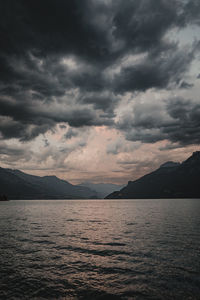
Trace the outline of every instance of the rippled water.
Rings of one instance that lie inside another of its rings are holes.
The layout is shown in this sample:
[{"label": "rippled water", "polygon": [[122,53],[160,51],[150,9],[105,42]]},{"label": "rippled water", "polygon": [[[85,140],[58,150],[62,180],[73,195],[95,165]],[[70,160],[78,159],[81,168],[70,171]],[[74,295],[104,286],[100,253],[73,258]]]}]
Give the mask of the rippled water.
[{"label": "rippled water", "polygon": [[200,299],[200,200],[172,200],[99,200],[13,201],[0,203],[0,299],[142,299]]}]

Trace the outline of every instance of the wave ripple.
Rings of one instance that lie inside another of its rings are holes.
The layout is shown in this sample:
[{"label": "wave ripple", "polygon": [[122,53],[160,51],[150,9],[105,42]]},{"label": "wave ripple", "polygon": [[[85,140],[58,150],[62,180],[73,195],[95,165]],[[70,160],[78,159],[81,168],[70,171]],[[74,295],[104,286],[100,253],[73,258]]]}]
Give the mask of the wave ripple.
[{"label": "wave ripple", "polygon": [[174,199],[156,200],[89,200],[25,201],[10,201],[6,203],[0,203],[0,299],[26,299],[95,299],[139,299],[199,299],[200,291],[200,220],[199,216],[200,206],[200,200],[195,199],[185,200]]}]

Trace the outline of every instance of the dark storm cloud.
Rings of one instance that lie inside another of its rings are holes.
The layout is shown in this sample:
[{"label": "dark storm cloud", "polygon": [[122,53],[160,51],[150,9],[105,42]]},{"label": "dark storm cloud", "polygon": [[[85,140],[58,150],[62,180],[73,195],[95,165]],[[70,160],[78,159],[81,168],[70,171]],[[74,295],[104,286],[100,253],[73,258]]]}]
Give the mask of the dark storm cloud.
[{"label": "dark storm cloud", "polygon": [[30,161],[33,155],[33,151],[32,153],[31,149],[27,149],[27,147],[23,147],[23,145],[19,146],[15,145],[8,145],[2,141],[0,141],[0,156],[2,160],[6,157],[6,161],[9,162],[9,165],[14,166],[17,161],[22,160],[23,162],[28,161]]},{"label": "dark storm cloud", "polygon": [[127,48],[137,51],[145,52],[145,51],[156,47],[162,40],[163,36],[169,28],[170,29],[177,22],[177,18],[179,13],[179,8],[178,1],[162,1],[147,0],[149,1],[141,0],[137,0],[135,1],[117,1],[117,9],[116,13],[114,17],[114,24],[115,26],[114,35],[117,39],[122,40],[125,44]]},{"label": "dark storm cloud", "polygon": [[186,24],[190,23],[190,22],[194,24],[200,25],[200,20],[199,16],[200,8],[200,4],[199,0],[194,0],[192,1],[185,1],[185,5],[183,11],[181,15],[181,21],[185,23]]},{"label": "dark storm cloud", "polygon": [[118,92],[137,91],[135,90],[144,91],[150,88],[164,88],[171,84],[178,84],[182,76],[187,70],[190,64],[193,59],[193,51],[189,52],[182,50],[177,49],[176,45],[172,45],[174,46],[169,49],[160,49],[158,56],[153,53],[151,53],[140,62],[137,64],[123,68],[120,73],[121,74],[116,75],[115,84],[115,90]]},{"label": "dark storm cloud", "polygon": [[169,134],[171,142],[179,142],[184,145],[191,144],[199,144],[200,142],[200,104],[193,103],[189,100],[178,99],[174,101],[172,99],[167,106],[167,110],[170,116],[175,120],[176,124],[172,125],[168,130],[168,128],[164,128],[163,132]]},{"label": "dark storm cloud", "polygon": [[87,104],[92,104],[95,109],[100,109],[105,112],[109,112],[112,114],[113,111],[116,105],[119,101],[119,97],[116,96],[112,93],[87,93],[82,97],[78,100],[82,103]]},{"label": "dark storm cloud", "polygon": [[181,145],[198,144],[200,143],[200,104],[194,102],[190,100],[186,100],[181,98],[174,98],[176,99],[167,100],[165,106],[161,107],[154,105],[147,107],[145,111],[141,105],[142,104],[137,104],[131,114],[125,116],[118,124],[118,128],[122,130],[126,133],[126,139],[133,141],[138,141],[146,143],[154,143],[163,140],[168,140],[173,143],[177,143],[177,147]]},{"label": "dark storm cloud", "polygon": [[2,52],[6,54],[14,53],[19,55],[25,53],[29,50],[37,56],[42,57],[49,55],[47,54],[56,55],[70,54],[81,55],[87,59],[96,61],[101,57],[106,57],[110,50],[108,37],[106,33],[107,28],[102,24],[95,26],[96,18],[98,16],[110,14],[110,10],[107,11],[107,6],[99,1],[96,4],[89,0],[81,1],[76,0],[70,1],[66,1],[62,0],[58,1],[55,0],[31,1],[20,0],[18,1],[9,0],[5,2],[1,1],[1,34],[4,41]]},{"label": "dark storm cloud", "polygon": [[[9,103],[9,101],[5,102],[0,101],[0,107],[1,113],[3,117],[0,123],[0,132],[4,138],[10,138],[15,137],[23,141],[28,141],[45,132],[52,129],[57,123],[68,122],[69,125],[73,127],[91,126],[112,125],[113,123],[112,119],[106,114],[99,116],[94,111],[87,108],[80,108],[64,110],[64,112],[62,109],[58,110],[48,111],[48,108],[44,110],[39,107],[29,106],[23,106],[23,103]],[[9,117],[12,113],[12,119]]]},{"label": "dark storm cloud", "polygon": [[183,89],[189,89],[193,87],[195,85],[184,81],[182,81],[180,85],[180,88]]},{"label": "dark storm cloud", "polygon": [[0,155],[6,155],[11,156],[20,157],[24,156],[24,152],[25,152],[23,149],[14,147],[10,147],[7,145],[0,143]]},{"label": "dark storm cloud", "polygon": [[[200,24],[198,19],[200,8],[198,1],[164,0],[118,0],[112,1],[88,0],[82,1],[46,0],[40,1],[9,0],[0,2],[0,36],[1,40],[0,57],[0,115],[2,119],[0,123],[0,132],[3,138],[17,138],[22,141],[30,140],[49,130],[53,130],[57,123],[68,123],[71,127],[113,125],[114,111],[119,101],[119,95],[127,92],[142,91],[152,88],[167,88],[171,85],[180,84],[194,57],[194,50],[184,49],[180,50],[179,46],[169,41],[165,36],[170,30],[183,27],[192,24]],[[121,61],[125,58],[139,54],[146,54],[141,61],[124,66]],[[120,66],[118,73],[110,74],[116,65]]]}]

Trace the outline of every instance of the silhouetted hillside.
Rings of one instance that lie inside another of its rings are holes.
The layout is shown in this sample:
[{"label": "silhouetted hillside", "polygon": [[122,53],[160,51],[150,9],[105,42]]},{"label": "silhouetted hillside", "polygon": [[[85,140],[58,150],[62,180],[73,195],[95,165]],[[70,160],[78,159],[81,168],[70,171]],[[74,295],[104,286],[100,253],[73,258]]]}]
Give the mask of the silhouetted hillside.
[{"label": "silhouetted hillside", "polygon": [[73,185],[66,181],[60,179],[55,176],[45,176],[43,177],[31,175],[24,173],[18,170],[0,168],[0,194],[4,194],[7,195],[9,199],[78,199],[97,198],[97,192],[93,191],[86,187],[78,186]]},{"label": "silhouetted hillside", "polygon": [[84,186],[89,188],[97,193],[98,197],[99,198],[103,198],[110,193],[111,193],[116,190],[119,190],[124,186],[120,185],[113,184],[107,183],[100,183],[96,184],[89,182],[85,182],[81,183],[81,186]]},{"label": "silhouetted hillside", "polygon": [[128,185],[119,191],[114,192],[106,197],[108,199],[121,199],[154,198],[200,198],[200,151],[192,153],[194,154],[181,164],[170,162],[163,164],[160,168],[153,172],[144,176],[137,180],[128,182]]}]

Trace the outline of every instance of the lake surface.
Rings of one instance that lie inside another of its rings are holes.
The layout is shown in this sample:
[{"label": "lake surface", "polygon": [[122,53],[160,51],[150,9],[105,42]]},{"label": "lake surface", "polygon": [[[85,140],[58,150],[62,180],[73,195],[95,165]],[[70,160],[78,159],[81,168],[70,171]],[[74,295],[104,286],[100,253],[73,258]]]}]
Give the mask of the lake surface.
[{"label": "lake surface", "polygon": [[0,299],[133,299],[200,299],[200,200],[196,199],[166,199],[164,200],[68,200],[12,201],[0,203]]}]

